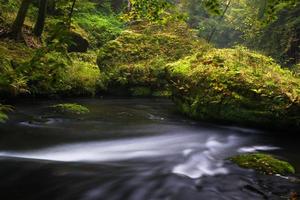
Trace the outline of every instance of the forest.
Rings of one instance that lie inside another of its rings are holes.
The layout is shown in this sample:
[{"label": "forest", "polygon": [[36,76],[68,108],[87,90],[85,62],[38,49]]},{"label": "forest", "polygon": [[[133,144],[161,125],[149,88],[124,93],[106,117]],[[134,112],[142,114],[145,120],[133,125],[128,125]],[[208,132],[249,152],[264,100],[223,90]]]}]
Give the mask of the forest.
[{"label": "forest", "polygon": [[0,176],[4,178],[0,186],[0,199],[15,200],[51,199],[157,200],[236,199],[279,199],[298,200],[300,192],[300,167],[298,134],[300,130],[300,1],[294,0],[0,0]]}]

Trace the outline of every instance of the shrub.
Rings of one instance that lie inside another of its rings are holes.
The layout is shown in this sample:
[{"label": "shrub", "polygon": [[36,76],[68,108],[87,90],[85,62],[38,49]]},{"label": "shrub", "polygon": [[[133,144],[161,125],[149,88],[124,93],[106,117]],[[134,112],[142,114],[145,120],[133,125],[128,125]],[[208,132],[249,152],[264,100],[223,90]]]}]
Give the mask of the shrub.
[{"label": "shrub", "polygon": [[5,122],[8,118],[9,117],[5,114],[8,112],[11,112],[13,109],[11,106],[5,105],[0,104],[0,123],[1,123]]}]

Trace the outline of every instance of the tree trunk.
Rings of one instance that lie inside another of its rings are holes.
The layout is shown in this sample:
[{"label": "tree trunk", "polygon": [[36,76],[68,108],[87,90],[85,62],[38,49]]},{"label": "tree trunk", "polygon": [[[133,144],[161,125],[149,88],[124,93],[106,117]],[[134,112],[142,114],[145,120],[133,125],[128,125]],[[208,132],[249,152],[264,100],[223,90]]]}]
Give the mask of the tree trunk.
[{"label": "tree trunk", "polygon": [[76,0],[73,0],[72,6],[69,14],[69,19],[67,20],[69,20],[68,24],[68,28],[72,27],[71,26],[72,18],[75,6],[76,2]]},{"label": "tree trunk", "polygon": [[39,7],[38,18],[34,28],[34,31],[33,32],[35,36],[40,37],[41,37],[42,34],[44,29],[45,22],[47,10],[47,0],[40,0],[39,3]]},{"label": "tree trunk", "polygon": [[127,0],[127,11],[130,12],[132,8],[132,5],[130,0]]},{"label": "tree trunk", "polygon": [[10,36],[14,39],[18,40],[22,39],[22,29],[25,19],[26,15],[30,5],[32,2],[32,0],[23,0],[20,7],[16,18],[13,24],[11,29]]}]

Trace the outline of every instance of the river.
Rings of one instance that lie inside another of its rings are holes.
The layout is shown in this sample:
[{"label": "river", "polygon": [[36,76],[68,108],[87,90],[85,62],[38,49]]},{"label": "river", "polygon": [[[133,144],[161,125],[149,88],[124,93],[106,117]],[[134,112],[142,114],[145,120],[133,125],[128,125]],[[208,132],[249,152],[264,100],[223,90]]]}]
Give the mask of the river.
[{"label": "river", "polygon": [[[0,124],[0,199],[7,200],[78,200],[209,200],[220,199],[224,200],[241,199],[257,200],[262,199],[287,199],[290,192],[300,192],[300,185],[292,181],[290,177],[268,176],[259,174],[251,170],[239,168],[225,158],[244,152],[265,152],[274,154],[289,161],[300,171],[299,142],[296,137],[296,133],[270,132],[234,126],[223,126],[197,122],[190,120],[176,112],[175,106],[170,100],[154,99],[116,99],[112,98],[104,99],[47,100],[26,100],[16,103],[16,111],[10,115],[10,120],[5,124]],[[45,112],[47,106],[64,102],[79,103],[89,108],[92,113],[78,117],[66,117],[58,115],[50,115]]]}]

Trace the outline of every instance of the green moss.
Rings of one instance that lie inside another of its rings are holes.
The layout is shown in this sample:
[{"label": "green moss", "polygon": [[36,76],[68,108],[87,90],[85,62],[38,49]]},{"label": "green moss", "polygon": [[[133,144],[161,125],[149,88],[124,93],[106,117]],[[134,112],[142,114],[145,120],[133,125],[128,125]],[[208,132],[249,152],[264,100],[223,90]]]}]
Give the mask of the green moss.
[{"label": "green moss", "polygon": [[296,127],[300,127],[300,79],[296,78],[290,71],[283,69],[270,58],[241,47],[237,47],[233,49],[211,49],[206,52],[200,52],[170,64],[168,68],[172,85],[173,98],[182,112],[192,117],[199,119],[227,122],[236,122],[244,124],[252,124],[266,126],[271,124],[275,127],[283,126]]},{"label": "green moss", "polygon": [[265,174],[271,175],[274,174],[279,174],[283,175],[288,174],[294,174],[295,170],[292,165],[287,162],[279,160],[270,155],[258,153],[254,153],[252,154],[246,154],[240,155],[230,158],[232,161],[241,167],[246,168],[253,169]]},{"label": "green moss", "polygon": [[64,91],[64,93],[67,93],[81,95],[83,94],[88,95],[94,95],[96,92],[98,87],[101,87],[102,84],[100,78],[101,74],[99,69],[96,63],[97,55],[96,57],[96,52],[90,51],[92,52],[84,53],[74,53],[69,56],[71,56],[72,64],[68,66],[67,65],[65,77],[63,80],[66,82],[64,84],[68,86],[68,91]]},{"label": "green moss", "polygon": [[72,114],[79,115],[86,114],[90,112],[89,109],[81,105],[77,104],[65,103],[67,104],[60,104],[54,105],[49,107],[53,112],[65,114]]}]

